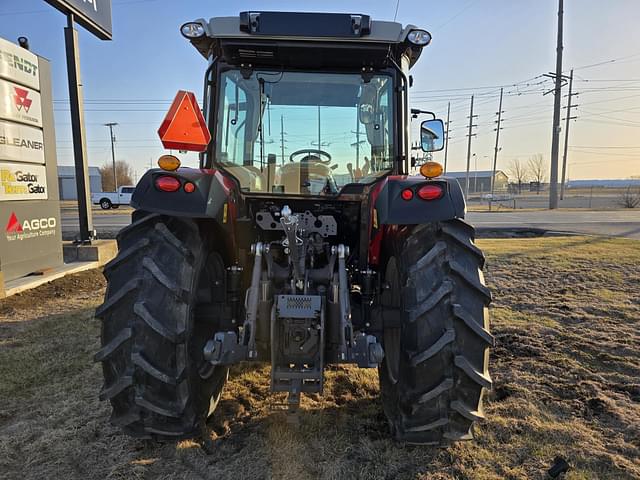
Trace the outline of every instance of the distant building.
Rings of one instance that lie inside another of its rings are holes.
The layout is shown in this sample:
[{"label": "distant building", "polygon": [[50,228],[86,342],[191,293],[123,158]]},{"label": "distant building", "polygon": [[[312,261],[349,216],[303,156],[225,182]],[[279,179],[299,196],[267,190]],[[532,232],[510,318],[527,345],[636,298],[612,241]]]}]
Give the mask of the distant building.
[{"label": "distant building", "polygon": [[[77,193],[75,177],[75,166],[58,166],[58,181],[60,196],[60,200],[77,200]],[[96,193],[102,191],[102,185],[100,172],[98,167],[88,167],[90,193]]]},{"label": "distant building", "polygon": [[[492,171],[488,170],[489,171],[469,171],[469,193],[491,193],[491,183]],[[502,170],[497,170],[495,176],[494,192],[506,192],[508,188],[508,177]],[[445,176],[456,178],[464,191],[467,172],[446,172]]]},{"label": "distant building", "polygon": [[570,189],[573,188],[588,188],[592,187],[599,188],[617,188],[636,187],[640,187],[640,179],[611,179],[609,180],[572,180],[567,182],[566,187]]}]

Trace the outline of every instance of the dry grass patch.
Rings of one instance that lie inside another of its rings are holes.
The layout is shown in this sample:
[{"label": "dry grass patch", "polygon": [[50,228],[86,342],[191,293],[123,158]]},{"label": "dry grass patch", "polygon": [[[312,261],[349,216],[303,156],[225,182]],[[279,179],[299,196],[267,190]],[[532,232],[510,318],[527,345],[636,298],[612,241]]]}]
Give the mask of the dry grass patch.
[{"label": "dry grass patch", "polygon": [[541,479],[556,455],[563,455],[574,467],[565,479],[640,479],[640,243],[629,240],[572,237],[562,238],[480,240],[488,256],[486,278],[494,293],[492,330],[497,339],[491,370],[496,387],[485,403],[488,420],[477,429],[476,440],[442,448],[402,446],[389,439],[387,426],[378,397],[377,372],[339,366],[327,369],[325,394],[303,397],[302,410],[294,419],[282,411],[283,395],[269,394],[269,365],[234,367],[220,404],[202,438],[163,444],[129,439],[108,424],[109,408],[97,400],[102,373],[91,357],[98,348],[98,325],[91,313],[100,302],[105,284],[98,272],[86,272],[0,302],[0,477],[31,479],[51,478],[114,479],[268,478],[459,479]]}]

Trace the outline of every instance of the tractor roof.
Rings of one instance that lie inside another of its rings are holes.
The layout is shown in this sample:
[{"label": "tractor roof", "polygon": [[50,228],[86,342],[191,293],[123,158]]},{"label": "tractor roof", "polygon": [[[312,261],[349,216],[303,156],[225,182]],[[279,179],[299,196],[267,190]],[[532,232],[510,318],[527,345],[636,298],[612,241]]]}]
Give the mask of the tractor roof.
[{"label": "tractor roof", "polygon": [[412,65],[416,62],[423,47],[412,43],[407,39],[410,32],[418,29],[410,24],[403,28],[401,23],[371,20],[368,15],[331,13],[259,12],[242,12],[238,17],[214,17],[208,21],[201,19],[189,23],[201,24],[203,28],[203,34],[196,38],[189,38],[191,42],[205,58],[215,56],[230,64],[238,65],[242,64],[325,68],[336,67],[386,67],[391,56],[397,63],[402,54],[406,53]]}]

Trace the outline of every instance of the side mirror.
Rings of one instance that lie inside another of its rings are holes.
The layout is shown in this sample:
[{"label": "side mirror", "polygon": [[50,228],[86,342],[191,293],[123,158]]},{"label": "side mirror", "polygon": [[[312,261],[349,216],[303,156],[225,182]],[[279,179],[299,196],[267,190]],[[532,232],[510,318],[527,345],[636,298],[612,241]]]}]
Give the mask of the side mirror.
[{"label": "side mirror", "polygon": [[421,137],[421,147],[424,152],[432,152],[442,150],[444,147],[444,125],[442,120],[438,119],[430,119],[422,122],[420,129]]}]

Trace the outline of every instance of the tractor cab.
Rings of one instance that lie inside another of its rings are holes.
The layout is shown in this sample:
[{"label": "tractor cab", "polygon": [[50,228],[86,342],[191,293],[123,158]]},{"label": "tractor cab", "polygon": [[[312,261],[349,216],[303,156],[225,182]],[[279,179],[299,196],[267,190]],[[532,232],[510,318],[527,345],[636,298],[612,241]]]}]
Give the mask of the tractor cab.
[{"label": "tractor cab", "polygon": [[206,78],[205,113],[213,139],[202,158],[202,167],[219,167],[230,173],[239,183],[243,194],[322,196],[337,195],[348,184],[370,184],[390,173],[407,173],[409,112],[407,108],[408,72],[430,40],[429,33],[412,26],[402,27],[399,23],[375,21],[365,14],[323,14],[272,12],[243,12],[239,16],[199,20],[182,25],[181,31],[210,63]]}]

